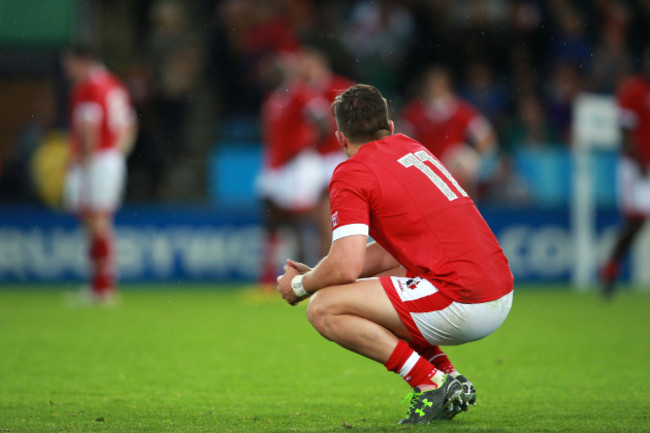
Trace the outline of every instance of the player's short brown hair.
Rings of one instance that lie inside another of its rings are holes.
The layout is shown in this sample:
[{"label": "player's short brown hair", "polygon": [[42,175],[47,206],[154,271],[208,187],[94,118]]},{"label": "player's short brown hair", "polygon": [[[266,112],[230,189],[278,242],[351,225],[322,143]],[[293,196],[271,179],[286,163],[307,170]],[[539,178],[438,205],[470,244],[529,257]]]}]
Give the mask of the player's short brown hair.
[{"label": "player's short brown hair", "polygon": [[391,133],[388,112],[387,102],[378,89],[371,85],[363,84],[355,84],[337,96],[332,104],[332,109],[338,128],[351,143],[359,144],[383,138]]}]

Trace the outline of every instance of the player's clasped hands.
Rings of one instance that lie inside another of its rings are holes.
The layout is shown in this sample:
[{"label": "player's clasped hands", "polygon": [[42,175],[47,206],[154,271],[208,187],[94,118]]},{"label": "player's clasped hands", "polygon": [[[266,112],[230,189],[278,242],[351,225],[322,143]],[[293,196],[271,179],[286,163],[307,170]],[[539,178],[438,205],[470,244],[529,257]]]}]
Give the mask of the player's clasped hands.
[{"label": "player's clasped hands", "polygon": [[288,259],[283,268],[285,273],[277,277],[277,290],[283,298],[292,306],[297,304],[303,298],[299,298],[294,292],[291,286],[291,281],[295,276],[303,274],[311,270],[310,266]]}]

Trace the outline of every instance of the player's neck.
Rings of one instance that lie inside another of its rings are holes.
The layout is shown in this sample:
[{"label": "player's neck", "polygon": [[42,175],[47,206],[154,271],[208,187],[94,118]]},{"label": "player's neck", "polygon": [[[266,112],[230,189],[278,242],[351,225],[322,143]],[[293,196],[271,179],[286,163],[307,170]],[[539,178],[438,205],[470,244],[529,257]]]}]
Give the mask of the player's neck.
[{"label": "player's neck", "polygon": [[364,143],[360,144],[350,144],[345,148],[345,152],[349,158],[353,157],[360,149],[363,144]]}]

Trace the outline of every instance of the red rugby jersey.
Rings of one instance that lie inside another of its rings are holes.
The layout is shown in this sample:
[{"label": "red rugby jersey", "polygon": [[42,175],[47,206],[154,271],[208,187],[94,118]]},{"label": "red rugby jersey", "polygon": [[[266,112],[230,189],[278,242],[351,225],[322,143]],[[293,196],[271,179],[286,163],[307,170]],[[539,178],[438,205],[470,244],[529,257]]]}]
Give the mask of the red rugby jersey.
[{"label": "red rugby jersey", "polygon": [[310,147],[315,147],[318,137],[318,127],[313,118],[314,111],[323,111],[326,103],[316,90],[307,85],[292,82],[288,87],[280,87],[269,94],[262,105],[262,137],[264,145],[266,164],[273,169],[284,165],[304,150]]},{"label": "red rugby jersey", "polygon": [[418,142],[402,134],[396,134],[383,139],[364,144],[355,155],[337,167],[330,183],[330,198],[333,226],[333,240],[356,234],[369,234],[413,275],[429,279],[442,294],[455,301],[466,303],[480,303],[497,299],[513,290],[513,277],[507,260],[496,238],[472,201],[438,160]]},{"label": "red rugby jersey", "polygon": [[117,144],[125,129],[132,124],[135,115],[131,100],[126,88],[118,78],[107,70],[101,67],[92,71],[87,78],[75,86],[72,91],[70,103],[70,116],[72,151],[73,158],[80,154],[81,148],[79,122],[84,119],[93,121],[98,123],[100,136],[98,148],[93,151],[101,151],[114,148]]},{"label": "red rugby jersey", "polygon": [[650,81],[642,75],[638,75],[625,80],[621,85],[617,94],[617,102],[621,115],[621,124],[632,131],[634,145],[636,148],[637,154],[641,162],[646,165],[650,165]]},{"label": "red rugby jersey", "polygon": [[[327,83],[322,88],[324,95],[330,105],[339,94],[346,90],[354,84],[354,82],[345,77],[339,75],[333,74]],[[328,115],[331,119],[331,125],[332,127],[330,133],[326,135],[323,141],[319,144],[318,149],[319,153],[324,154],[334,152],[343,152],[342,148],[335,135],[336,124],[330,109]]]},{"label": "red rugby jersey", "polygon": [[439,158],[443,158],[445,152],[462,143],[467,143],[470,125],[476,119],[482,119],[481,115],[474,107],[460,99],[455,99],[450,105],[443,110],[437,110],[421,100],[415,100],[406,105],[402,114],[402,119],[409,123],[410,129],[409,133],[417,140]]}]

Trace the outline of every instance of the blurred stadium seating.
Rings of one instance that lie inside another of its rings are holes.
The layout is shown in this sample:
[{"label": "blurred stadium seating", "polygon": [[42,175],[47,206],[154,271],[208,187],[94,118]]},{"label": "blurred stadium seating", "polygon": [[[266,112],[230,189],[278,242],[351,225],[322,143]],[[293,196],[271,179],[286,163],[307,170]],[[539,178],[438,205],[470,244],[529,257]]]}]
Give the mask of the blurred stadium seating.
[{"label": "blurred stadium seating", "polygon": [[[446,64],[453,72],[457,91],[485,113],[498,131],[499,155],[486,172],[478,201],[508,252],[518,279],[567,280],[571,275],[571,245],[569,209],[572,191],[571,133],[573,101],[582,92],[612,95],[621,79],[636,69],[640,51],[649,38],[650,10],[649,2],[613,0],[599,2],[519,0],[404,1],[280,0],[268,2],[245,0],[151,0],[136,2],[120,0],[0,1],[0,110],[4,113],[0,126],[0,281],[78,279],[74,262],[56,270],[38,270],[37,257],[48,258],[56,241],[73,249],[79,247],[68,218],[44,209],[29,168],[35,155],[51,131],[66,131],[67,87],[57,59],[63,47],[78,40],[97,46],[109,66],[125,79],[140,115],[141,131],[130,161],[126,208],[118,218],[122,247],[145,265],[122,264],[122,274],[128,279],[256,279],[256,271],[240,271],[230,258],[237,257],[255,268],[261,227],[254,181],[261,159],[259,108],[268,86],[267,67],[269,56],[305,43],[318,48],[330,58],[334,71],[378,86],[389,97],[396,119],[403,104],[415,94],[421,72],[432,63]],[[615,150],[594,153],[592,183],[598,212],[596,220],[598,245],[605,250],[618,219],[616,209]],[[650,240],[647,235],[634,252],[625,275],[637,280],[650,280],[642,264],[650,261]],[[131,240],[158,239],[159,252]],[[15,262],[14,247],[23,252],[23,262]],[[203,263],[197,258],[211,253],[216,259]],[[214,240],[213,246],[201,242],[201,238]]]}]

